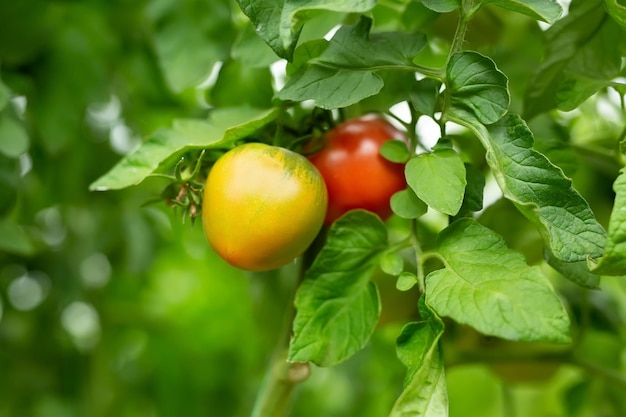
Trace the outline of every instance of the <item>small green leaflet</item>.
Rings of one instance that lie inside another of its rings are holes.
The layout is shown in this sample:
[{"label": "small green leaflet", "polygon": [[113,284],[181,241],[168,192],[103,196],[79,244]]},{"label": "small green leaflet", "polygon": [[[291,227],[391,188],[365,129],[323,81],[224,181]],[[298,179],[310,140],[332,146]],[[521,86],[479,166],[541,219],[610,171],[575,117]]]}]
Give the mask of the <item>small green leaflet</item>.
[{"label": "small green leaflet", "polygon": [[571,180],[564,176],[562,170],[555,166],[542,154],[532,148],[533,136],[524,121],[518,115],[508,115],[497,123],[486,127],[480,123],[467,112],[454,121],[472,130],[482,142],[487,151],[487,161],[505,197],[514,203],[519,210],[537,227],[545,243],[554,256],[565,262],[573,262],[586,261],[588,257],[598,258],[602,255],[606,237],[605,231],[595,218],[588,204],[572,186]]},{"label": "small green leaflet", "polygon": [[495,63],[490,59],[474,51],[463,51],[452,54],[446,69],[448,93],[450,101],[450,108],[446,109],[446,115],[451,118],[468,111],[472,113],[481,123],[488,124],[493,123],[503,117],[509,106],[510,97],[508,90],[508,78],[496,68]]},{"label": "small green leaflet", "polygon": [[561,5],[555,0],[483,0],[483,3],[487,3],[492,4],[527,15],[537,20],[541,20],[550,23],[555,22],[561,15],[563,11]]},{"label": "small green leaflet", "polygon": [[461,0],[422,0],[423,5],[433,11],[440,13],[445,13],[450,12],[457,9],[461,7]]},{"label": "small green leaflet", "polygon": [[408,369],[403,391],[395,403],[388,417],[448,417],[448,404],[447,391],[442,354],[439,344],[439,340],[444,331],[443,322],[424,302],[422,297],[419,302],[420,314],[426,321],[409,323],[403,329],[396,342],[398,357]]},{"label": "small green leaflet", "polygon": [[248,17],[255,27],[257,32],[274,51],[280,57],[291,60],[301,31],[305,20],[316,10],[324,10],[351,13],[362,13],[371,10],[376,4],[376,0],[309,0],[305,2],[294,0],[237,0],[241,9]]},{"label": "small green leaflet", "polygon": [[277,93],[276,97],[282,100],[301,101],[310,99],[315,101],[317,106],[327,109],[341,108],[357,103],[379,92],[384,86],[383,79],[376,72],[395,68],[414,69],[412,60],[426,43],[423,35],[398,32],[369,33],[372,22],[369,18],[362,17],[356,25],[342,27],[333,37],[325,49],[316,48],[320,55],[309,59],[308,64],[303,65],[291,76],[282,90]]},{"label": "small green leaflet", "polygon": [[443,148],[429,153],[421,154],[409,160],[405,168],[405,174],[408,185],[415,193],[418,198],[434,209],[444,214],[453,215],[457,214],[462,204],[466,183],[466,173],[464,163],[455,150]]},{"label": "small green leaflet", "polygon": [[597,264],[592,269],[593,273],[605,275],[626,275],[626,168],[622,168],[618,177],[613,186],[616,196],[609,223],[608,237],[604,254]]},{"label": "small green leaflet", "polygon": [[217,109],[212,112],[208,120],[194,119],[178,120],[174,122],[173,128],[160,130],[151,136],[134,151],[123,158],[108,172],[90,185],[90,191],[102,191],[123,188],[138,184],[151,174],[157,170],[162,162],[191,149],[198,149],[214,147],[227,147],[232,146],[233,142],[246,137],[276,118],[277,113],[275,109],[269,110],[254,109],[247,107],[235,108]]},{"label": "small green leaflet", "polygon": [[332,366],[345,360],[363,348],[368,341],[375,328],[380,312],[380,303],[377,289],[370,279],[371,274],[378,267],[380,255],[387,249],[387,232],[385,226],[378,217],[366,211],[356,210],[348,213],[336,221],[331,228],[327,242],[308,271],[296,294],[295,305],[297,311],[293,324],[293,335],[289,348],[289,360],[295,362],[312,362],[320,366]]},{"label": "small green leaflet", "polygon": [[482,333],[516,341],[547,341],[565,343],[569,342],[569,317],[559,298],[539,268],[528,266],[522,255],[510,249],[499,235],[468,217],[454,222],[439,234],[437,252],[446,267],[429,274],[426,279],[426,302],[438,315],[450,317],[458,322],[472,326]]}]

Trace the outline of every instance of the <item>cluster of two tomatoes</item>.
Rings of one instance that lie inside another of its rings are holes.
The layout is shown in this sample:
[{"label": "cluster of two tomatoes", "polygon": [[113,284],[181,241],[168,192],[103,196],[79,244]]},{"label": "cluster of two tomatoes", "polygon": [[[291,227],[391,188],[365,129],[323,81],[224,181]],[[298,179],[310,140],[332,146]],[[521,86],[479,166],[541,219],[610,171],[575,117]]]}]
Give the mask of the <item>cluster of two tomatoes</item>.
[{"label": "cluster of two tomatoes", "polygon": [[248,143],[237,147],[224,154],[214,165],[208,175],[204,190],[202,220],[206,237],[217,253],[230,264],[245,270],[259,271],[277,268],[291,262],[308,248],[324,225],[329,226],[338,218],[352,209],[366,209],[385,219],[391,214],[389,199],[393,194],[405,188],[404,165],[390,162],[380,154],[381,146],[388,140],[406,140],[405,135],[380,115],[367,115],[343,122],[324,134],[321,149],[307,157],[286,149],[259,143]]}]

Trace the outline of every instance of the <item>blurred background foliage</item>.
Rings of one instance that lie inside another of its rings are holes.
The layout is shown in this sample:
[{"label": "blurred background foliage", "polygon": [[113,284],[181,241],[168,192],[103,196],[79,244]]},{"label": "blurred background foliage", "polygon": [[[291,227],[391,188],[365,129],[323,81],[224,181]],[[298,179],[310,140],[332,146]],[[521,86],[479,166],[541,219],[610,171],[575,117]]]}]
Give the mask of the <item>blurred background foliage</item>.
[{"label": "blurred background foliage", "polygon": [[[159,197],[165,183],[153,178],[132,189],[105,193],[89,192],[87,187],[147,135],[181,117],[204,117],[210,105],[269,105],[275,81],[268,68],[277,59],[253,33],[233,1],[224,0],[25,0],[0,2],[0,416],[48,417],[97,416],[248,416],[274,345],[293,285],[290,270],[251,276],[227,266],[209,250],[200,228],[181,223],[181,215],[163,204],[145,204]],[[624,396],[626,285],[618,279],[605,279],[602,293],[575,288],[554,276],[578,326],[589,327],[576,353],[587,364],[553,366],[549,375],[510,385],[480,359],[462,355],[466,348],[497,352],[517,349],[484,339],[468,329],[452,328],[446,334],[450,415],[459,417],[512,415],[503,412],[515,406],[519,416],[623,416],[626,409]],[[377,280],[384,298],[381,326],[366,349],[349,361],[333,369],[314,369],[311,378],[301,385],[293,416],[385,416],[400,391],[405,370],[395,356],[395,341],[403,322],[415,311],[416,299],[395,292],[393,279],[382,275]],[[623,115],[616,98],[603,91],[575,112],[544,115],[532,120],[538,147],[565,169],[606,226],[613,199],[611,184],[623,162],[615,154],[615,140],[623,128]],[[467,47],[488,53],[510,78],[513,110],[520,111],[531,70],[542,57],[542,28],[529,18],[487,6],[470,28]],[[422,53],[424,61],[435,65],[443,58],[456,23],[453,15],[438,15],[417,2],[384,0],[373,11],[378,30],[424,30],[429,36],[429,49]],[[486,211],[481,219],[534,262],[541,260],[538,235],[513,209],[506,219]],[[321,13],[305,27],[301,40],[322,36],[343,17]],[[508,203],[498,202],[498,213],[504,213]],[[481,151],[469,147],[464,152],[481,156]]]}]

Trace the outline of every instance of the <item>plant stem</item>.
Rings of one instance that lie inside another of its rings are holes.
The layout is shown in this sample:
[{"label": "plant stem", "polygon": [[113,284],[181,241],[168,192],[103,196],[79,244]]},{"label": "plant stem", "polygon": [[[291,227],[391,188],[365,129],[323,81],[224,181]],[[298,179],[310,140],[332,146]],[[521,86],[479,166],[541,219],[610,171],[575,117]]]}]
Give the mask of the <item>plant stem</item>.
[{"label": "plant stem", "polygon": [[295,316],[295,309],[294,302],[295,292],[303,278],[306,265],[302,258],[299,261],[298,283],[295,287],[292,295],[289,299],[290,303],[286,312],[283,328],[262,385],[256,400],[251,417],[282,417],[287,416],[293,394],[297,384],[307,379],[310,374],[310,368],[308,363],[288,363],[288,345],[291,334],[292,322]]}]

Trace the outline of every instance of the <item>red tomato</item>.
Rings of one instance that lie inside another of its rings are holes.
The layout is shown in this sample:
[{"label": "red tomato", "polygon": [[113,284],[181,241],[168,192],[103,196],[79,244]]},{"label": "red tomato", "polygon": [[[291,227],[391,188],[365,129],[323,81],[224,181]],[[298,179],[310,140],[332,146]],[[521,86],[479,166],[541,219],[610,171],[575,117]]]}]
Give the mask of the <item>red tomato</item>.
[{"label": "red tomato", "polygon": [[356,209],[365,209],[376,214],[384,220],[391,215],[390,199],[393,194],[407,187],[404,172],[404,164],[392,163],[380,155],[380,149],[383,143],[392,139],[407,141],[406,136],[381,116],[369,115],[346,121],[326,133],[323,139],[324,147],[318,152],[310,156],[309,160],[317,167],[326,182],[329,198],[328,209],[324,223],[329,225],[349,210]]}]

